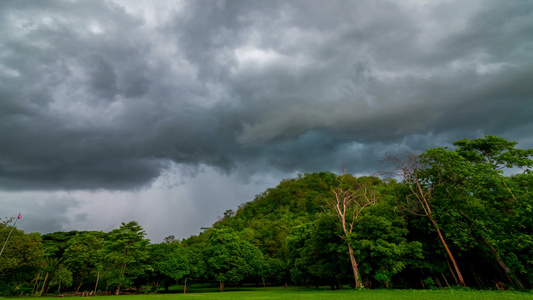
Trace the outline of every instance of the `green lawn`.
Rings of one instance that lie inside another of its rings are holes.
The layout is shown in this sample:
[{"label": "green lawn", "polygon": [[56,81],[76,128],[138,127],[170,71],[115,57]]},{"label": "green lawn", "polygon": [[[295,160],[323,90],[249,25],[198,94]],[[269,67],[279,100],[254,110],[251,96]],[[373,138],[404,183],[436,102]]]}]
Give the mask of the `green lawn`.
[{"label": "green lawn", "polygon": [[[370,290],[353,290],[349,289],[330,291],[324,289],[320,289],[297,287],[291,287],[288,289],[281,287],[270,287],[266,289],[258,288],[242,288],[238,291],[231,289],[223,293],[217,292],[212,288],[202,288],[196,292],[193,285],[190,293],[133,295],[110,296],[88,297],[94,300],[109,300],[114,297],[118,297],[122,300],[163,300],[186,299],[245,299],[355,299],[359,300],[380,299],[429,299],[434,300],[476,299],[485,300],[496,299],[500,300],[505,299],[533,299],[533,293],[514,292],[508,291],[503,292],[497,291],[484,291],[451,289],[429,290],[388,290],[384,289]],[[43,297],[39,300],[58,300],[54,297]]]}]

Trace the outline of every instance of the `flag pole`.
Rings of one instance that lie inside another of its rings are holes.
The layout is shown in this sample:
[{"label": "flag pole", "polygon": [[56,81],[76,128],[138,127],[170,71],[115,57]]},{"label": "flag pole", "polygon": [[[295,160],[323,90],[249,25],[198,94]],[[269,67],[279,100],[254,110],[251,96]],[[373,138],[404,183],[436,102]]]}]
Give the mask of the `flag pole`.
[{"label": "flag pole", "polygon": [[14,223],[10,232],[0,252],[0,256],[1,256],[8,241],[12,232],[15,227],[18,220],[19,219],[21,218],[21,212],[19,212],[19,213],[16,219],[15,218],[15,223]]}]

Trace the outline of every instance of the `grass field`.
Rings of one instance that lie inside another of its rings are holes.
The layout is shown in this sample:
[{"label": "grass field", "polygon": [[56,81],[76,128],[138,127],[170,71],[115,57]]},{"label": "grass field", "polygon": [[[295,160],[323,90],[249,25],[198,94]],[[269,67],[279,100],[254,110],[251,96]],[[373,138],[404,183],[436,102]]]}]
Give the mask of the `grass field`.
[{"label": "grass field", "polygon": [[[291,287],[287,289],[280,287],[270,287],[266,289],[260,288],[249,288],[247,287],[235,292],[234,288],[224,292],[217,292],[215,288],[209,289],[204,289],[195,291],[193,287],[190,293],[186,294],[180,293],[109,296],[87,297],[93,300],[109,300],[114,297],[118,297],[121,300],[152,300],[197,299],[294,299],[355,299],[359,300],[382,299],[410,299],[446,300],[465,299],[476,299],[485,300],[496,299],[500,300],[511,299],[533,299],[533,293],[529,293],[508,291],[503,292],[497,291],[487,291],[452,289],[426,290],[388,290],[384,289],[370,290],[353,290],[349,289],[330,291],[324,289],[320,289],[297,287]],[[41,297],[40,300],[57,300],[57,297]]]}]

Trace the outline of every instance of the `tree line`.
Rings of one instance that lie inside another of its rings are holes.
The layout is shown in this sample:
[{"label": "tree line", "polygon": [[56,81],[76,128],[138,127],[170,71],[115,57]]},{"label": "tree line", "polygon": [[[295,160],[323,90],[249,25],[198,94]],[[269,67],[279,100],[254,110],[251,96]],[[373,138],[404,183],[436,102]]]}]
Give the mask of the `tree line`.
[{"label": "tree line", "polygon": [[[181,240],[170,236],[158,244],[150,243],[140,225],[133,220],[109,232],[59,232],[43,235],[15,230],[0,260],[0,291],[5,295],[41,295],[54,292],[120,293],[124,289],[138,289],[149,284],[154,292],[179,282],[186,291],[192,283],[205,282],[218,283],[222,292],[226,285],[256,284],[260,286],[288,284],[310,286],[328,285],[333,290],[348,285],[355,288],[428,288],[452,286],[498,289],[531,289],[533,284],[533,176],[531,172],[533,151],[516,148],[517,143],[492,135],[477,139],[456,141],[451,148],[434,148],[417,155],[408,153],[400,156],[386,156],[392,169],[377,176],[354,177],[345,170],[342,175],[325,172],[300,175],[296,178],[283,180],[277,187],[268,189],[235,210],[228,210],[209,228],[205,228],[197,235]],[[0,236],[4,240],[11,228],[12,218],[0,223]]]}]

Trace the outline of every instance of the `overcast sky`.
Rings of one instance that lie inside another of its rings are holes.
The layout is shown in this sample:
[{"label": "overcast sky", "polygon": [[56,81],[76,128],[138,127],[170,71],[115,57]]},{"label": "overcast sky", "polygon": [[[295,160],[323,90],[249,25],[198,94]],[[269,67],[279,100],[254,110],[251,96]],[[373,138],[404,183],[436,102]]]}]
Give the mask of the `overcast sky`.
[{"label": "overcast sky", "polygon": [[521,1],[286,1],[134,1],[130,0],[90,1],[49,0],[45,1],[2,0],[0,6],[0,217],[23,215],[17,226],[29,231],[110,230],[129,220],[137,220],[155,243],[168,235],[185,238],[212,224],[226,209],[233,209],[286,178],[317,171],[340,171],[345,161],[351,174],[371,174],[384,168],[378,161],[385,154],[450,145],[454,140],[494,135],[519,142],[519,148],[533,148],[533,1]]}]

